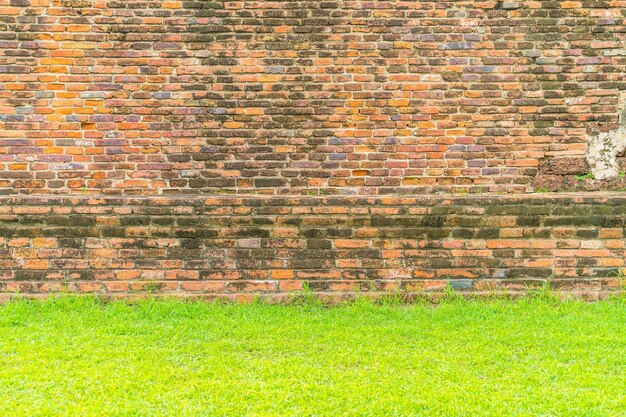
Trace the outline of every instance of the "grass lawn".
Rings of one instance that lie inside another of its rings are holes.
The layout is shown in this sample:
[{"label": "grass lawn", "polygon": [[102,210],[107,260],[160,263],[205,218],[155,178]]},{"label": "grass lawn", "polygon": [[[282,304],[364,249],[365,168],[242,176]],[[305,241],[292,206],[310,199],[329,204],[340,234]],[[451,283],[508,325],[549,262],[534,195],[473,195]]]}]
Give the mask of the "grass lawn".
[{"label": "grass lawn", "polygon": [[173,301],[147,301],[132,305],[121,302],[107,303],[93,299],[67,298],[49,301],[16,301],[0,307],[0,416],[341,416],[626,416],[626,301],[620,299],[595,303],[543,301],[539,299],[516,301],[448,301],[438,305],[374,305],[364,302],[332,308],[317,306],[224,305]]}]

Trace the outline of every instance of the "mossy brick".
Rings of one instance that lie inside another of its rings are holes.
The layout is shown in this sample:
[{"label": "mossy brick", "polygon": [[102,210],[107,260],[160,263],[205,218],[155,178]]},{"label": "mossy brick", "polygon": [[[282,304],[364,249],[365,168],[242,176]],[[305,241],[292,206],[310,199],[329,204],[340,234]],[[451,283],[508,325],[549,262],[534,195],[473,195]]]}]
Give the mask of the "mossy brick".
[{"label": "mossy brick", "polygon": [[92,281],[96,279],[96,272],[92,270],[68,270],[68,275],[72,277],[73,280],[86,281]]},{"label": "mossy brick", "polygon": [[485,211],[485,215],[525,215],[530,214],[531,206],[521,205],[494,205],[486,207]]},{"label": "mossy brick", "polygon": [[528,238],[550,238],[552,235],[553,229],[549,228],[543,228],[539,227],[541,228],[524,228],[523,231],[523,237]]},{"label": "mossy brick", "polygon": [[444,226],[447,222],[447,218],[446,216],[434,215],[428,215],[423,217],[421,225],[425,227],[440,227]]},{"label": "mossy brick", "polygon": [[[293,259],[334,259],[338,258],[338,252],[336,251],[325,249],[309,249],[303,250],[294,251],[292,255]],[[353,254],[358,255],[356,251]]]},{"label": "mossy brick", "polygon": [[[378,259],[382,257],[382,256],[380,251],[376,249],[359,249],[352,251],[354,255],[357,259],[362,259],[365,263],[367,260]],[[333,258],[337,258],[337,256],[333,256]]]},{"label": "mossy brick", "polygon": [[308,238],[349,238],[352,234],[352,230],[348,229],[341,229],[329,228],[325,229],[318,228],[314,229],[304,229],[302,233],[303,237]]},{"label": "mossy brick", "polygon": [[608,216],[603,216],[600,218],[599,225],[602,227],[613,228],[622,227],[626,224],[626,220],[624,216],[610,216],[606,215]]},{"label": "mossy brick", "polygon": [[125,237],[126,235],[126,229],[122,227],[102,227],[100,230],[100,235],[105,238],[118,237]]},{"label": "mossy brick", "polygon": [[[474,237],[481,239],[487,239],[496,238],[500,236],[500,228],[484,227],[483,228],[473,229],[466,235],[468,239]],[[453,232],[456,234],[458,229]],[[454,236],[457,237],[466,237],[464,236]]]},{"label": "mossy brick", "polygon": [[150,217],[146,216],[124,216],[119,218],[119,222],[121,226],[144,226],[148,225],[152,222],[151,221]]},{"label": "mossy brick", "polygon": [[5,238],[10,238],[16,236],[17,230],[15,227],[0,227],[0,237]]},{"label": "mossy brick", "polygon": [[239,238],[252,238],[256,237],[261,238],[270,238],[270,230],[266,229],[256,228],[251,227],[249,228],[237,228],[231,230],[230,235],[235,236]]},{"label": "mossy brick", "polygon": [[593,267],[597,265],[598,265],[598,259],[589,257],[585,257],[587,258],[578,258],[576,261],[576,266],[581,267]]},{"label": "mossy brick", "polygon": [[464,207],[462,206],[434,206],[429,209],[431,214],[434,215],[442,215],[453,214],[463,212]]},{"label": "mossy brick", "polygon": [[179,247],[170,247],[172,248],[167,248],[165,257],[166,259],[183,260],[181,261],[192,259],[198,259],[202,258],[203,254],[202,249],[190,249]]},{"label": "mossy brick", "polygon": [[550,258],[554,255],[551,249],[523,249],[519,251],[520,256],[524,259],[537,258]]},{"label": "mossy brick", "polygon": [[401,238],[406,236],[405,232],[406,228],[377,228],[376,231],[376,237],[379,239],[396,239]]},{"label": "mossy brick", "polygon": [[479,216],[459,216],[455,218],[455,222],[458,226],[463,227],[476,227],[480,225],[484,222],[484,218],[483,218]]},{"label": "mossy brick", "polygon": [[23,225],[44,225],[48,222],[47,221],[46,217],[25,215],[26,216],[21,216],[19,220],[19,223]]},{"label": "mossy brick", "polygon": [[321,239],[315,238],[317,239],[307,239],[306,242],[307,248],[312,249],[330,249],[332,246],[332,241],[327,239]]},{"label": "mossy brick", "polygon": [[601,214],[604,215],[617,215],[626,213],[625,209],[621,207],[617,207],[613,205],[607,205],[595,204],[590,206],[590,212],[597,215]]},{"label": "mossy brick", "polygon": [[451,229],[447,228],[435,229],[429,228],[431,229],[426,229],[426,236],[431,239],[439,239],[449,237],[451,234]]},{"label": "mossy brick", "polygon": [[153,216],[155,217],[147,217],[150,219],[150,223],[154,225],[161,226],[172,226],[176,224],[176,219],[177,218],[173,217]]},{"label": "mossy brick", "polygon": [[541,222],[541,218],[537,216],[518,216],[516,219],[516,225],[522,227],[536,227],[540,226]]},{"label": "mossy brick", "polygon": [[563,216],[561,217],[548,217],[544,218],[542,224],[547,227],[550,226],[579,226],[577,227],[583,226],[600,225],[602,222],[602,218],[597,216],[573,217],[569,217]]},{"label": "mossy brick", "polygon": [[91,227],[96,225],[96,218],[91,216],[70,216],[68,225],[72,227]]},{"label": "mossy brick", "polygon": [[414,227],[419,226],[423,223],[424,219],[417,216],[411,217],[372,217],[370,222],[373,227]]},{"label": "mossy brick", "polygon": [[15,270],[13,276],[13,280],[18,281],[43,281],[46,277],[47,272],[39,270]]},{"label": "mossy brick", "polygon": [[287,264],[289,268],[300,269],[317,270],[321,268],[326,269],[335,268],[335,260],[333,259],[322,260],[322,259],[306,259],[293,259],[287,260]]},{"label": "mossy brick", "polygon": [[587,216],[593,213],[597,213],[595,206],[593,207],[586,205],[572,205],[568,206],[553,206],[551,213],[556,216]]},{"label": "mossy brick", "polygon": [[597,238],[599,235],[599,230],[597,229],[579,229],[575,231],[575,236],[579,238],[588,239]]},{"label": "mossy brick", "polygon": [[202,240],[198,239],[180,239],[179,242],[180,247],[186,249],[199,249],[203,247],[203,243]]},{"label": "mossy brick", "polygon": [[202,228],[200,229],[196,229],[196,237],[199,239],[205,239],[203,240],[217,238],[219,235],[219,231],[214,229],[210,229]]},{"label": "mossy brick", "polygon": [[401,235],[401,237],[406,238],[414,238],[412,239],[422,238],[426,237],[427,231],[427,229],[421,228],[403,228],[398,230],[398,231]]},{"label": "mossy brick", "polygon": [[172,232],[172,237],[181,238],[196,238],[197,236],[197,230],[194,228],[186,228],[184,229],[173,229]]},{"label": "mossy brick", "polygon": [[429,268],[434,269],[445,269],[454,268],[455,264],[454,259],[453,259],[432,258],[427,261]]},{"label": "mossy brick", "polygon": [[[478,230],[471,228],[454,228],[452,231],[452,237],[460,239],[472,239],[477,236]],[[494,234],[494,229],[496,234],[492,237],[497,237],[500,229],[488,228],[482,228],[481,231],[484,230],[486,235],[490,235]],[[488,236],[482,237],[487,238]]]},{"label": "mossy brick", "polygon": [[[152,237],[159,238],[171,238],[175,237],[175,228],[173,227],[161,227],[157,228],[151,228],[150,230],[150,234]],[[118,228],[116,229],[121,229],[123,234],[121,235],[115,235],[118,236],[125,236],[125,228]]]},{"label": "mossy brick", "polygon": [[506,270],[506,277],[519,277],[542,278],[546,278],[552,276],[552,269],[548,268],[525,268],[516,267]]},{"label": "mossy brick", "polygon": [[81,239],[77,238],[68,238],[62,237],[58,239],[58,243],[59,247],[66,248],[78,248],[83,247],[84,243],[85,242]]},{"label": "mossy brick", "polygon": [[312,280],[307,282],[307,286],[310,290],[318,292],[325,292],[329,290],[332,284],[332,282],[324,281]]},{"label": "mossy brick", "polygon": [[45,233],[45,229],[40,228],[36,227],[34,228],[16,228],[11,235],[13,237],[23,238],[46,237]]},{"label": "mossy brick", "polygon": [[495,249],[491,251],[491,255],[496,258],[511,259],[516,259],[516,251],[513,249]]},{"label": "mossy brick", "polygon": [[55,215],[51,215],[46,218],[46,224],[50,226],[56,226],[54,225],[62,226],[69,225],[71,220],[69,216]]}]

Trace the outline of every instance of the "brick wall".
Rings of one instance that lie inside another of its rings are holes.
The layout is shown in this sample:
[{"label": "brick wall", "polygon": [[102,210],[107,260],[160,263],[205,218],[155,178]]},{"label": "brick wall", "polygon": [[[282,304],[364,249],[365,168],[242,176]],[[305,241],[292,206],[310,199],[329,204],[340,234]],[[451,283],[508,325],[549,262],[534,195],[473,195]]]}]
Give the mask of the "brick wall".
[{"label": "brick wall", "polygon": [[[626,190],[626,176],[601,181],[590,178],[586,155],[590,138],[620,138],[626,127],[619,117],[626,95],[626,1],[444,1],[0,0],[0,296],[20,292],[34,296],[63,291],[126,295],[153,292],[202,296],[249,297],[253,292],[280,298],[309,286],[315,292],[339,297],[356,292],[438,292],[447,286],[473,292],[517,292],[549,281],[554,288],[596,296],[621,287],[619,268],[624,265],[625,196],[618,194],[573,194],[572,190]],[[571,193],[531,195],[526,192],[547,190]],[[623,168],[626,160],[614,149]]]},{"label": "brick wall", "polygon": [[[617,129],[619,91],[626,89],[626,2],[618,0],[568,1],[263,1],[25,0],[0,0],[0,193],[160,194],[164,193],[381,194],[444,192],[527,192],[535,187],[554,189],[577,187],[573,176],[587,173],[584,158],[588,135]],[[613,189],[626,187],[620,179]]]},{"label": "brick wall", "polygon": [[249,298],[253,292],[280,299],[302,290],[305,283],[315,292],[338,298],[358,291],[366,293],[398,292],[402,294],[440,292],[448,285],[460,291],[483,293],[522,292],[549,282],[553,289],[597,297],[624,286],[618,268],[625,265],[626,195],[590,193],[577,196],[563,195],[440,197],[126,197],[0,197],[0,294],[6,297],[16,292],[31,296],[68,291],[124,295],[153,293],[209,297]]}]

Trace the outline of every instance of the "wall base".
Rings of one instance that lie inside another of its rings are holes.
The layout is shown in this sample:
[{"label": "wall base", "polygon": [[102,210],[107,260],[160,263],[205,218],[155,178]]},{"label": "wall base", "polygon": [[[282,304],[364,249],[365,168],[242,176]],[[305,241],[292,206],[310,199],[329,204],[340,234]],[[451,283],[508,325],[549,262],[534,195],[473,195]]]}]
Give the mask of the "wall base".
[{"label": "wall base", "polygon": [[597,298],[622,288],[621,268],[625,259],[626,195],[605,193],[486,196],[370,197],[184,196],[168,197],[0,196],[0,294],[4,299],[17,294],[36,297],[56,293],[95,293],[125,297],[151,294],[207,298],[249,299],[257,294],[282,301],[307,288],[318,294],[338,299],[369,293],[430,294],[442,292],[449,286],[460,292],[476,294],[520,294],[548,283],[553,290]]}]

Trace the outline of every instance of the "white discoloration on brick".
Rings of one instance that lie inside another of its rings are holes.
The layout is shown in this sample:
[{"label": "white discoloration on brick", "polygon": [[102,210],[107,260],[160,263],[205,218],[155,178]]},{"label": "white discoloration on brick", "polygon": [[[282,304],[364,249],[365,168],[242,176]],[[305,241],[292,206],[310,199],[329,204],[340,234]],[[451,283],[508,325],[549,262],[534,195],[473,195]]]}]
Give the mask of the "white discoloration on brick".
[{"label": "white discoloration on brick", "polygon": [[620,100],[621,109],[619,119],[620,127],[616,130],[607,132],[603,132],[596,136],[589,137],[588,148],[586,158],[595,179],[605,179],[615,177],[619,175],[619,164],[617,160],[617,156],[626,149],[626,93],[621,95]]}]

